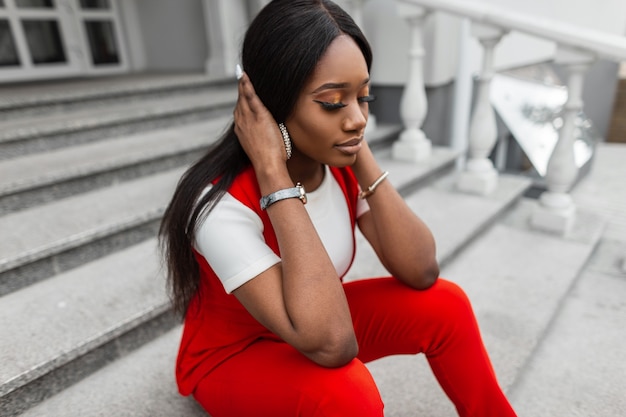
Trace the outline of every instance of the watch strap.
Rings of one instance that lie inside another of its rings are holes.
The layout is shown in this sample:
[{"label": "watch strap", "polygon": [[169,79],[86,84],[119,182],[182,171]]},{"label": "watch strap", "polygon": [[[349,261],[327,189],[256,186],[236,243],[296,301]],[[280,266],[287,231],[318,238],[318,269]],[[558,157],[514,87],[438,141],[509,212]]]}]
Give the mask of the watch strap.
[{"label": "watch strap", "polygon": [[279,190],[268,195],[264,196],[260,199],[260,205],[262,210],[266,209],[273,204],[281,200],[292,198],[299,198],[306,205],[306,194],[303,186],[299,182],[295,187]]}]

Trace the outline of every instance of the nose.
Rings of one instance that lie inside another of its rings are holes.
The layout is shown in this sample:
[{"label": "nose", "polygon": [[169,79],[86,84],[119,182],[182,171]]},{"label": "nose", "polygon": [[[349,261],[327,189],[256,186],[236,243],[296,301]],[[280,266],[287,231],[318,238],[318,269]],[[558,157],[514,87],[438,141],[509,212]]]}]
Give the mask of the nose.
[{"label": "nose", "polygon": [[342,126],[343,130],[347,131],[351,131],[362,132],[367,124],[368,116],[368,109],[363,109],[356,103],[353,105],[347,106],[345,116],[342,122]]}]

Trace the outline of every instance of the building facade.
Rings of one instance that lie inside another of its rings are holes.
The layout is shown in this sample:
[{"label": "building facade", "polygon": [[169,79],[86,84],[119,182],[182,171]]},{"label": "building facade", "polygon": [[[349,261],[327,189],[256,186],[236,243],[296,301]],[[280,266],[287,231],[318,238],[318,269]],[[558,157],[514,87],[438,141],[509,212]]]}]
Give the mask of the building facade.
[{"label": "building facade", "polygon": [[[242,37],[250,20],[268,0],[0,0],[0,85],[65,78],[83,78],[147,72],[185,72],[204,73],[211,77],[220,78],[233,75]],[[335,0],[352,14],[367,34],[375,52],[372,73],[372,81],[380,98],[390,97],[392,102],[398,101],[409,76],[410,27],[398,13],[396,0]],[[446,106],[456,78],[461,45],[470,50],[464,54],[475,74],[480,69],[482,49],[473,37],[462,41],[461,18],[433,12],[425,26],[423,72],[424,83],[433,94],[433,109]],[[563,20],[590,29],[601,29],[609,33],[624,35],[626,31],[626,4],[620,0],[602,0],[603,8],[581,0],[574,2],[562,0],[517,2],[512,0],[482,0],[484,4],[497,3],[510,9]],[[497,70],[547,61],[553,58],[556,48],[555,43],[512,32],[505,37],[495,52],[494,65]],[[607,86],[609,92],[596,87],[593,79],[586,84],[591,86],[585,99],[600,115],[592,115],[604,134],[608,128],[608,116],[611,112],[613,87],[605,81],[616,76],[617,63],[609,63],[592,70],[590,77]],[[427,130],[440,133],[448,131],[450,123],[445,113],[427,121]],[[395,106],[381,106],[378,113],[386,119],[385,110],[390,109],[388,117],[399,117]],[[437,106],[437,99],[445,103]]]}]

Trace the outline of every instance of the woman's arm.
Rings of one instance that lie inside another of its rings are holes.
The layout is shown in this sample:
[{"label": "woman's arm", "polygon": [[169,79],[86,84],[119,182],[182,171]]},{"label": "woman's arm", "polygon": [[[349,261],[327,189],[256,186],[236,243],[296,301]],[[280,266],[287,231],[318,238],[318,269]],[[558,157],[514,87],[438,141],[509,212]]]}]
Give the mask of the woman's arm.
[{"label": "woman's arm", "polygon": [[[375,251],[383,264],[389,272],[399,280],[416,289],[424,289],[430,287],[438,279],[439,270],[434,239],[428,227],[408,206],[389,181],[384,180],[376,189],[374,194],[369,196],[367,200],[371,210],[360,217],[358,223],[360,229]],[[369,187],[382,173],[368,145],[365,142],[353,167],[354,172],[363,190]]]},{"label": "woman's arm", "polygon": [[[356,356],[358,349],[350,314],[343,288],[332,263],[301,201],[295,197],[277,202],[268,207],[267,212],[278,240],[282,261],[232,292],[251,314],[262,324],[319,365],[331,367],[344,365]],[[244,149],[251,160],[263,195],[294,186],[287,170],[285,150],[277,125],[254,91],[248,77],[244,75],[239,84],[239,98],[235,111],[235,130]]]}]

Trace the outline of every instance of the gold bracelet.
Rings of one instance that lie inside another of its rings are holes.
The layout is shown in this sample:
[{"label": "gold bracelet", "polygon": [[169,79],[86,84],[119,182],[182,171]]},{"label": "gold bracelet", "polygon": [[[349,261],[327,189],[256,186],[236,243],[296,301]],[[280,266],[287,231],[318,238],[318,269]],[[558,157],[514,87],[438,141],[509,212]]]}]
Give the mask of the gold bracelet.
[{"label": "gold bracelet", "polygon": [[383,180],[389,175],[389,171],[384,171],[367,189],[363,191],[359,194],[359,198],[364,199],[365,199],[372,195]]}]

